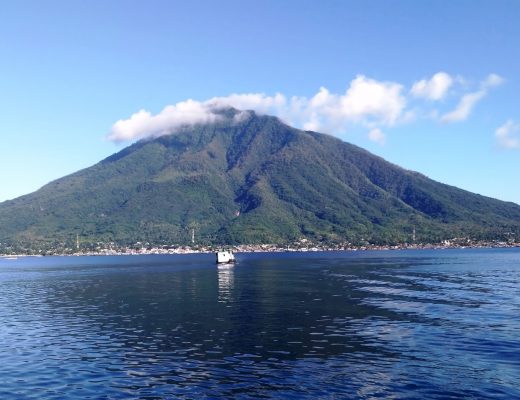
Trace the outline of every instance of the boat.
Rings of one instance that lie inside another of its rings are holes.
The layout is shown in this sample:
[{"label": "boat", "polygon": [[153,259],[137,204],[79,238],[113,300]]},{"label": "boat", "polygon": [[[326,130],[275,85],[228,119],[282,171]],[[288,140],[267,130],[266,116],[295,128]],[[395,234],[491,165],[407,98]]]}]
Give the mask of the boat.
[{"label": "boat", "polygon": [[230,251],[225,250],[227,251],[220,251],[216,252],[216,263],[219,264],[230,264],[235,263],[235,258],[233,252],[229,250]]}]

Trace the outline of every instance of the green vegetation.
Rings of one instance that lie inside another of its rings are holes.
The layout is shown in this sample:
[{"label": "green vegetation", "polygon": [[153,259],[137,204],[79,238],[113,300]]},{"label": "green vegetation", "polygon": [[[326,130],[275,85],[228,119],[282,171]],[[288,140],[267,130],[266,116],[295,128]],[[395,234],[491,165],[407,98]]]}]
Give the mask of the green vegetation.
[{"label": "green vegetation", "polygon": [[[93,166],[50,183],[34,193],[0,204],[0,249],[18,247],[35,251],[59,247],[73,247],[78,235],[82,246],[89,247],[99,242],[129,245],[139,242],[178,245],[190,243],[193,228],[197,243],[212,244],[267,243],[282,244],[305,238],[315,242],[393,244],[411,241],[414,227],[418,242],[437,242],[444,239],[463,236],[478,239],[509,239],[520,235],[520,206],[481,196],[433,181],[420,174],[402,169],[362,149],[327,135],[293,129],[275,118],[252,114],[240,123],[226,122],[188,128],[170,135],[136,143]],[[229,122],[236,111],[229,108],[223,112]]]}]

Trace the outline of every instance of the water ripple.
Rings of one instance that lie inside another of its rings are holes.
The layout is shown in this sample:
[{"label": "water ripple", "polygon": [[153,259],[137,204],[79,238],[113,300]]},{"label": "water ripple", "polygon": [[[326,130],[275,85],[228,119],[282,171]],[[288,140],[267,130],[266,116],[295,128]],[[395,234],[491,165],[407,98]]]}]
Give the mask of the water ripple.
[{"label": "water ripple", "polygon": [[511,250],[469,251],[435,252],[431,251],[284,255],[239,255],[239,263],[233,267],[216,268],[211,256],[58,258],[0,260],[0,382],[1,399],[152,399],[275,398],[298,399],[335,398],[421,398],[438,399],[461,398],[520,399],[520,252]]}]

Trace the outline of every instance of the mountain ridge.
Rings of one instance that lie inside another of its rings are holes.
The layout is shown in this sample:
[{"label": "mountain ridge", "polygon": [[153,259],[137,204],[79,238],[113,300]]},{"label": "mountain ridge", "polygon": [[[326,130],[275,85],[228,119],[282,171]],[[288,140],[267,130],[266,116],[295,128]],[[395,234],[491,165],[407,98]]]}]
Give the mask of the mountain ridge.
[{"label": "mountain ridge", "polygon": [[84,243],[113,242],[124,244],[143,242],[158,244],[189,244],[191,230],[196,230],[198,243],[284,243],[304,238],[314,241],[393,244],[410,241],[412,230],[416,229],[418,241],[433,242],[457,236],[470,236],[480,238],[506,238],[520,233],[520,206],[476,194],[431,180],[422,174],[399,167],[361,148],[329,135],[296,129],[285,124],[277,118],[233,109],[222,109],[222,120],[215,123],[184,127],[170,134],[138,141],[92,166],[51,182],[35,192],[0,204],[0,242],[12,246],[16,243],[34,247],[71,246],[71,242],[79,235]]}]

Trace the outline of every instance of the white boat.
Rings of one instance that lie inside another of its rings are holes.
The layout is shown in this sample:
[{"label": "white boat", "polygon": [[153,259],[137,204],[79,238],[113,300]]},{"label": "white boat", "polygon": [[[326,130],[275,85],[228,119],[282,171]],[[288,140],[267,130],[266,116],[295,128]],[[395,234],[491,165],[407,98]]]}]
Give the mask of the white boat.
[{"label": "white boat", "polygon": [[232,251],[219,251],[217,252],[216,253],[216,260],[217,264],[227,264],[234,263],[235,259],[234,255]]}]

